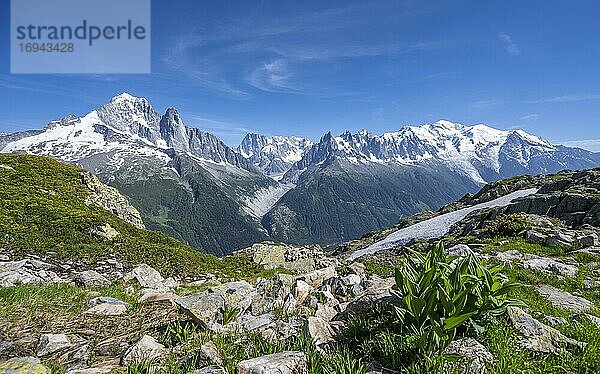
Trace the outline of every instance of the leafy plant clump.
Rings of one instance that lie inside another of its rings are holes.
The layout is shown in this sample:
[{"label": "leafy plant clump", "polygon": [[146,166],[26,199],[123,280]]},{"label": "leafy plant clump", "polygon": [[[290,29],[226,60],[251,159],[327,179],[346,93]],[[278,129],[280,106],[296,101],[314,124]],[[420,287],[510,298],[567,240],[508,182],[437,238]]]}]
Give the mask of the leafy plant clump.
[{"label": "leafy plant clump", "polygon": [[485,232],[488,236],[493,237],[512,237],[518,235],[530,227],[531,227],[531,223],[525,218],[518,214],[509,214],[505,215],[502,215],[491,221],[486,227]]},{"label": "leafy plant clump", "polygon": [[393,291],[398,301],[394,307],[397,319],[403,322],[397,324],[402,329],[401,333],[417,336],[417,347],[427,352],[440,352],[454,339],[458,330],[470,322],[475,329],[482,329],[474,322],[478,318],[503,314],[508,306],[525,306],[521,301],[509,299],[507,294],[521,285],[515,282],[504,281],[500,273],[503,268],[496,266],[489,268],[472,253],[463,258],[447,256],[441,242],[426,254],[413,251],[408,252],[396,270]]}]

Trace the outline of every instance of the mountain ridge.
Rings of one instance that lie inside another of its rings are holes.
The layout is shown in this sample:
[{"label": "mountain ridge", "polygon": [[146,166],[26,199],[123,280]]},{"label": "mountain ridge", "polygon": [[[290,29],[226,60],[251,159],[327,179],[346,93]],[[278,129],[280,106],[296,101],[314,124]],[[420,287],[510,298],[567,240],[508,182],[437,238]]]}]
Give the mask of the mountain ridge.
[{"label": "mountain ridge", "polygon": [[400,217],[428,209],[435,209],[468,193],[475,192],[485,183],[516,175],[548,173],[566,169],[584,169],[600,165],[600,154],[557,145],[521,130],[499,130],[482,124],[468,126],[444,120],[418,126],[403,126],[399,130],[376,135],[364,129],[354,133],[347,131],[337,136],[328,131],[316,142],[301,137],[248,134],[237,148],[228,146],[215,135],[186,125],[177,109],[170,107],[161,116],[145,98],[123,93],[112,98],[105,104],[82,116],[69,115],[51,122],[42,129],[0,136],[0,152],[44,155],[83,167],[126,195],[140,212],[147,227],[159,230],[205,251],[221,255],[268,238],[296,243],[312,241],[327,245],[356,238],[367,232],[396,223]]}]

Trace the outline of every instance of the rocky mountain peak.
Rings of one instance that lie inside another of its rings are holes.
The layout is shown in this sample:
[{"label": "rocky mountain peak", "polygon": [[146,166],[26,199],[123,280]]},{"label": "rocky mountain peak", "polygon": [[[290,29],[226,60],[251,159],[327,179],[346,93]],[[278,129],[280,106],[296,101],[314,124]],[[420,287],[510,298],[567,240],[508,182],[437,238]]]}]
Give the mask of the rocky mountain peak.
[{"label": "rocky mountain peak", "polygon": [[307,139],[298,137],[276,136],[268,137],[260,134],[250,133],[245,136],[240,145],[236,150],[266,174],[272,177],[277,178],[287,171],[293,163],[299,161],[308,148],[313,145],[313,142]]},{"label": "rocky mountain peak", "polygon": [[119,131],[127,132],[155,142],[159,139],[159,125],[161,118],[160,114],[156,112],[147,100],[147,99],[133,96],[127,93],[124,93],[114,97],[106,104],[96,110],[99,119]]},{"label": "rocky mountain peak", "polygon": [[189,142],[188,131],[179,114],[175,108],[168,108],[164,115],[160,121],[160,131],[161,139],[167,147],[182,151],[189,151]]}]

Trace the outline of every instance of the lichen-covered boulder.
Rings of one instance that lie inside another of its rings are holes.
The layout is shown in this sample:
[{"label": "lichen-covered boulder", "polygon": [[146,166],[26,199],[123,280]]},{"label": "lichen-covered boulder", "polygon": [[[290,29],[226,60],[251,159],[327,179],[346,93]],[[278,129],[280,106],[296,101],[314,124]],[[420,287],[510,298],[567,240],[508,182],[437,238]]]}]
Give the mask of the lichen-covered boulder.
[{"label": "lichen-covered boulder", "polygon": [[289,351],[278,353],[251,359],[240,362],[237,366],[237,374],[243,374],[308,374],[308,367],[306,355],[303,352]]},{"label": "lichen-covered boulder", "polygon": [[47,367],[41,364],[40,360],[36,358],[32,357],[22,357],[20,358],[12,358],[5,362],[0,363],[0,373],[11,374],[50,374],[51,370]]}]

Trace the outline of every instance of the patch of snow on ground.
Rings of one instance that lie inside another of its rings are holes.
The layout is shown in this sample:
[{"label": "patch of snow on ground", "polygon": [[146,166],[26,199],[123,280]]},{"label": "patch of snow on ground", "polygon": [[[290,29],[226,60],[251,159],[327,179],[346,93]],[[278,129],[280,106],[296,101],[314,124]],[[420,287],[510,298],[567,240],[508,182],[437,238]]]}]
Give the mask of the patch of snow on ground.
[{"label": "patch of snow on ground", "polygon": [[350,256],[349,260],[351,261],[368,254],[375,253],[382,250],[405,244],[415,239],[423,240],[439,238],[447,234],[451,226],[460,221],[469,214],[475,211],[487,208],[506,206],[515,200],[522,197],[528,196],[537,192],[537,189],[532,189],[520,190],[488,202],[479,204],[441,215],[398,230],[387,236],[386,238],[367,247],[356,251]]}]

